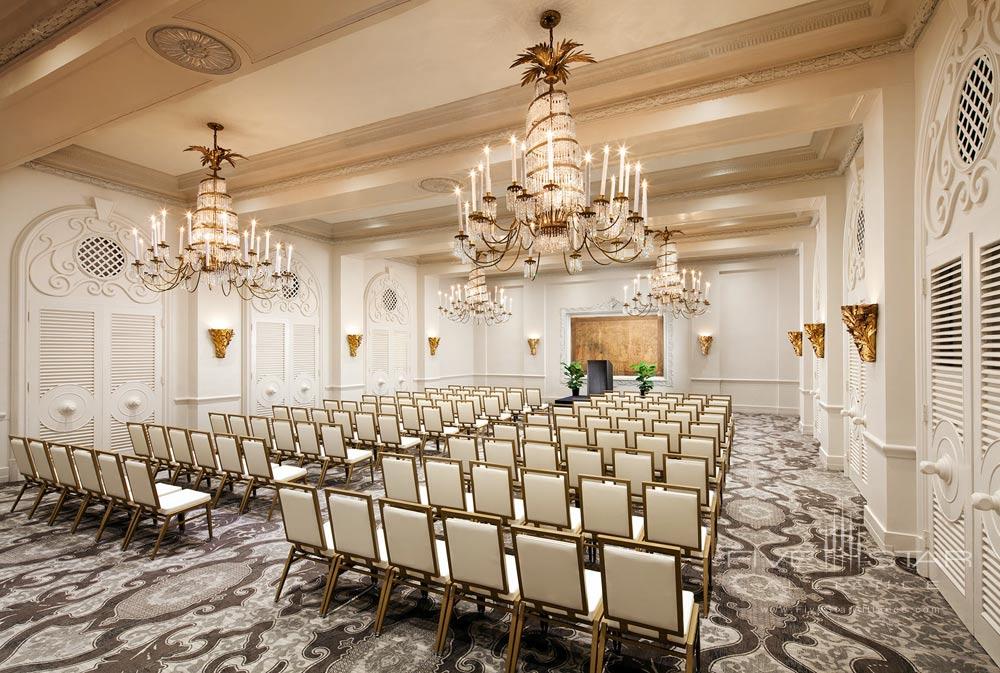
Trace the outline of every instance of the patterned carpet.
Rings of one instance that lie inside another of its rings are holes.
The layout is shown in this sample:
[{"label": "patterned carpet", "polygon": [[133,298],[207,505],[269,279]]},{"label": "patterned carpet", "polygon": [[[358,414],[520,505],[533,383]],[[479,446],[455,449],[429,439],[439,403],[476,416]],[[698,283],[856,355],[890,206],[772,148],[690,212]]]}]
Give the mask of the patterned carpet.
[{"label": "patterned carpet", "polygon": [[[500,670],[507,632],[498,615],[460,603],[443,659],[432,654],[437,605],[412,593],[395,595],[382,637],[371,632],[377,595],[365,579],[349,574],[342,579],[327,618],[319,617],[322,570],[306,561],[294,567],[280,603],[273,603],[273,590],[287,550],[279,517],[267,524],[265,498],[240,519],[235,518],[236,497],[226,495],[216,511],[216,539],[206,543],[204,522],[194,521],[182,536],[169,535],[155,563],[147,559],[155,531],[146,523],[128,553],[119,551],[124,515],[108,530],[100,547],[92,543],[99,510],[86,518],[77,535],[70,535],[71,507],[51,529],[44,522],[54,499],[47,498],[35,520],[27,524],[24,503],[14,515],[0,515],[0,673],[47,671],[143,671],[399,673],[485,673]],[[724,501],[711,614],[702,627],[702,671],[737,673],[785,671],[879,673],[919,671],[998,671],[935,589],[890,556],[879,552],[862,528],[862,500],[846,477],[817,468],[817,446],[797,433],[795,418],[761,415],[737,416],[737,443]],[[520,671],[586,671],[590,634],[553,626],[546,636],[532,622],[523,642]],[[678,659],[628,644],[620,654],[608,652],[606,672],[672,671]],[[7,512],[17,490],[0,487],[0,511]]]}]

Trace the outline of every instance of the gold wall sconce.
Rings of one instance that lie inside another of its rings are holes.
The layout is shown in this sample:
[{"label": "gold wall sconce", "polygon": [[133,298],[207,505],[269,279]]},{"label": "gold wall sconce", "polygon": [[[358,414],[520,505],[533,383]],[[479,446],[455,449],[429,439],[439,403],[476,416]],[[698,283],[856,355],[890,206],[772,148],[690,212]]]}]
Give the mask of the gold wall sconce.
[{"label": "gold wall sconce", "polygon": [[215,357],[221,359],[226,357],[226,353],[234,335],[234,330],[226,328],[212,328],[208,330],[213,344]]},{"label": "gold wall sconce", "polygon": [[529,351],[531,356],[536,356],[539,343],[540,343],[540,338],[528,338],[527,340]]},{"label": "gold wall sconce", "polygon": [[825,323],[807,323],[803,325],[806,334],[813,348],[815,356],[822,359],[825,355]]},{"label": "gold wall sconce", "polygon": [[430,336],[427,338],[430,354],[432,357],[435,356],[440,343],[440,337],[436,336]]},{"label": "gold wall sconce", "polygon": [[350,357],[356,357],[359,346],[360,347],[362,340],[362,334],[347,334],[346,336]]},{"label": "gold wall sconce", "polygon": [[703,356],[708,356],[713,342],[714,337],[711,335],[698,335],[698,340],[700,349]]},{"label": "gold wall sconce", "polygon": [[857,305],[846,305],[841,307],[843,321],[856,346],[862,361],[872,363],[876,361],[876,345],[878,314],[878,304],[859,304]]},{"label": "gold wall sconce", "polygon": [[803,353],[803,331],[790,331],[787,333],[788,339],[792,346],[796,355],[797,356],[801,357]]}]

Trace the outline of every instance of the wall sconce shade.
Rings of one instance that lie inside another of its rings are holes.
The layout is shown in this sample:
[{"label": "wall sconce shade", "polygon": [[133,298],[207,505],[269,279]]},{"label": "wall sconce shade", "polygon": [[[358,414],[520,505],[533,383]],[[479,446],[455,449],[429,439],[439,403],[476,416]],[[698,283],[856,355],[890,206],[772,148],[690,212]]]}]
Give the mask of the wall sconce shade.
[{"label": "wall sconce shade", "polygon": [[713,341],[713,335],[699,335],[698,340],[701,352],[703,356],[707,356],[709,354]]},{"label": "wall sconce shade", "polygon": [[362,334],[349,334],[346,336],[350,357],[356,357],[359,346],[360,347],[362,340]]},{"label": "wall sconce shade", "polygon": [[797,356],[801,357],[803,353],[803,331],[790,331],[787,333],[788,339],[792,346],[796,355]]},{"label": "wall sconce shade", "polygon": [[528,338],[527,340],[529,351],[531,356],[536,356],[539,343],[540,343],[540,338]]},{"label": "wall sconce shade", "polygon": [[825,323],[807,323],[803,325],[806,334],[813,348],[815,356],[822,359],[825,355]]},{"label": "wall sconce shade", "polygon": [[862,361],[872,363],[876,361],[876,345],[878,314],[878,304],[859,304],[857,305],[846,305],[841,307],[843,321],[857,348]]},{"label": "wall sconce shade", "polygon": [[234,329],[225,329],[213,328],[208,330],[210,336],[214,347],[214,353],[216,358],[225,358],[228,347],[230,344],[234,335]]},{"label": "wall sconce shade", "polygon": [[427,338],[430,354],[432,357],[435,356],[441,339],[437,336],[432,336]]}]

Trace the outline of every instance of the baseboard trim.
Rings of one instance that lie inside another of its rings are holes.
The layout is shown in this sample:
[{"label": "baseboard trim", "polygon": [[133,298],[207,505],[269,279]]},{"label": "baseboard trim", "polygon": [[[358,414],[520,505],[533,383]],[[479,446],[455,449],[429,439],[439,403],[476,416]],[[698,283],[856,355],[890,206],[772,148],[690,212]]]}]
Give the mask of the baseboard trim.
[{"label": "baseboard trim", "polygon": [[908,460],[916,460],[917,454],[916,446],[893,444],[886,443],[866,430],[863,433],[863,437],[867,444],[874,448],[888,458],[892,458]]},{"label": "baseboard trim", "polygon": [[346,390],[362,388],[364,387],[364,383],[356,383],[358,384],[336,385],[329,385],[325,386],[325,390],[330,391]]},{"label": "baseboard trim", "polygon": [[845,457],[842,455],[829,455],[821,443],[820,448],[820,453],[825,469],[833,471],[843,471],[845,463]]},{"label": "baseboard trim", "polygon": [[867,504],[864,509],[865,527],[882,550],[895,554],[916,553],[923,551],[923,538],[915,532],[911,533],[887,530]]},{"label": "baseboard trim", "polygon": [[801,421],[799,424],[799,430],[801,434],[813,435],[814,430],[814,426],[811,424],[803,424]]},{"label": "baseboard trim", "polygon": [[173,402],[177,405],[197,405],[211,403],[237,401],[242,399],[242,394],[232,394],[230,395],[207,396],[201,397],[182,397],[174,398]]},{"label": "baseboard trim", "polygon": [[743,405],[733,404],[733,410],[748,413],[762,413],[789,416],[799,416],[799,411],[798,407],[761,406],[757,405]]}]

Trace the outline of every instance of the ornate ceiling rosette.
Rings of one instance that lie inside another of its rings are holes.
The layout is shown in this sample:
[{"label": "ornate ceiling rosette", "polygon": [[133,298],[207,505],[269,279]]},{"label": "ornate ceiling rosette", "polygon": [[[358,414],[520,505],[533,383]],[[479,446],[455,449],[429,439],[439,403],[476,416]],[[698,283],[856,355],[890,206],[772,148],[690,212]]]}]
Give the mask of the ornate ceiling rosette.
[{"label": "ornate ceiling rosette", "polygon": [[207,74],[220,75],[236,71],[241,65],[240,57],[235,50],[219,39],[207,33],[189,27],[168,25],[152,27],[147,33],[147,42],[154,51],[169,61],[187,69]]}]

